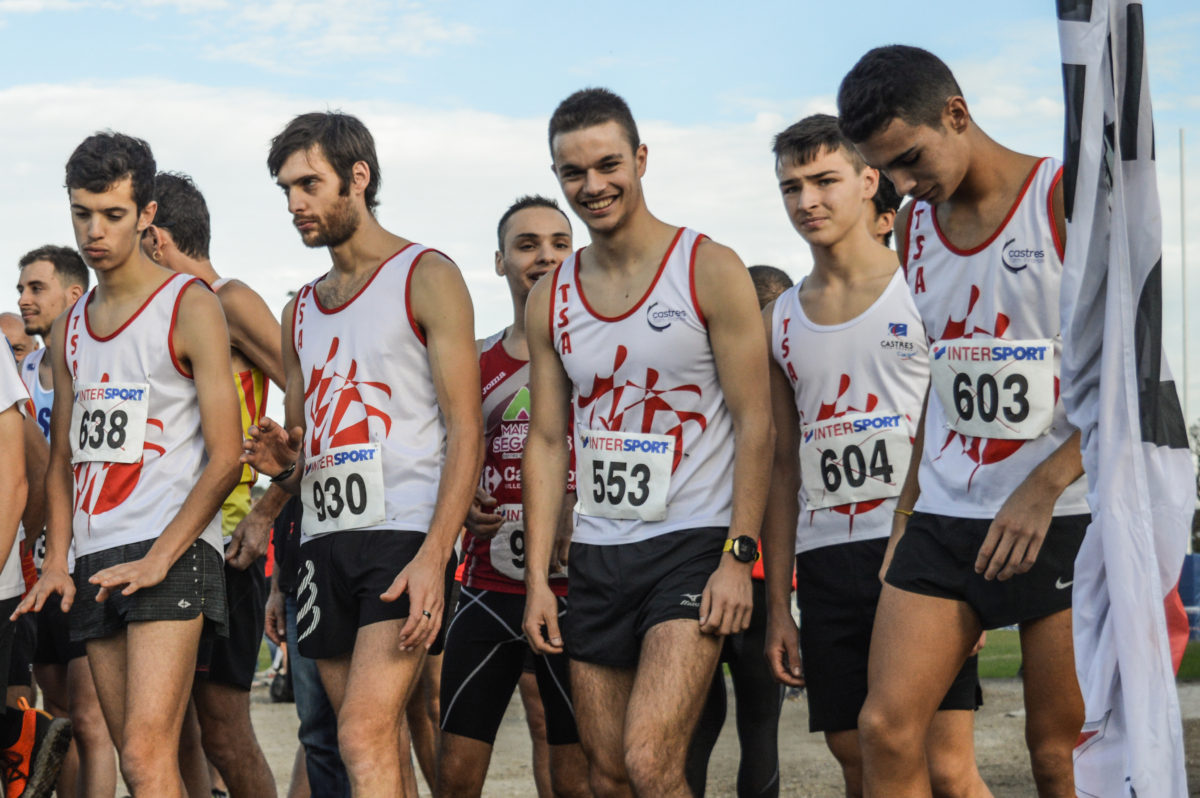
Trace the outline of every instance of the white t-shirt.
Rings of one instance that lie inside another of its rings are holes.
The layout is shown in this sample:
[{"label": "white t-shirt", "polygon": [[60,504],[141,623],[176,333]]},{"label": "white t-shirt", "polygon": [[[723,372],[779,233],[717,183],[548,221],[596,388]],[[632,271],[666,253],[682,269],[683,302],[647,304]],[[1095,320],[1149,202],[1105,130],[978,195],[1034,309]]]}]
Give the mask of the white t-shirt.
[{"label": "white t-shirt", "polygon": [[[29,396],[21,379],[11,351],[6,345],[6,351],[0,354],[0,411],[5,411],[15,406],[23,416],[29,414]],[[3,563],[3,567],[0,571],[0,601],[20,596],[26,590],[20,562],[20,543],[23,535],[19,530]]]}]

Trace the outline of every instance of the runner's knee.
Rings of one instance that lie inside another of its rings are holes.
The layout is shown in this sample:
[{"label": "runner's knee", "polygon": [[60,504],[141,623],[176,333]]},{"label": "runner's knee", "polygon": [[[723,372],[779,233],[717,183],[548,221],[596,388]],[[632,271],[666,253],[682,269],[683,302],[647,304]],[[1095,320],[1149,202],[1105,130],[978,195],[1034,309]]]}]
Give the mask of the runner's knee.
[{"label": "runner's knee", "polygon": [[1047,741],[1039,741],[1027,739],[1033,776],[1040,796],[1073,796],[1073,740],[1065,743],[1059,740]]},{"label": "runner's knee", "polygon": [[899,754],[905,751],[922,750],[919,730],[904,722],[903,716],[893,712],[879,702],[873,702],[869,696],[858,717],[857,725],[863,756],[886,757]]}]

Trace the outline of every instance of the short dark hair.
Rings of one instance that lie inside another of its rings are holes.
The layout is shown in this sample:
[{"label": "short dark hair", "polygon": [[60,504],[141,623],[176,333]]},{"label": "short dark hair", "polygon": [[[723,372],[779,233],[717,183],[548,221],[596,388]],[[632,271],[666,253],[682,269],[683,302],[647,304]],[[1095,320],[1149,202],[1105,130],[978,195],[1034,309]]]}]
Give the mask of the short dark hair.
[{"label": "short dark hair", "polygon": [[553,209],[562,215],[567,222],[569,231],[571,227],[570,220],[554,199],[538,195],[523,195],[510,205],[500,218],[497,229],[498,243],[498,250],[504,251],[504,239],[506,232],[506,226],[511,217],[520,211],[534,207],[539,207]]},{"label": "short dark hair", "polygon": [[890,45],[872,49],[861,58],[844,78],[839,88],[837,100],[841,129],[851,141],[861,142],[885,128],[893,119],[898,118],[911,125],[924,125],[940,129],[941,115],[949,98],[963,94],[948,65],[935,55],[921,48],[903,45]]},{"label": "short dark hair", "polygon": [[897,212],[901,204],[901,198],[891,181],[880,171],[876,193],[872,198],[876,216],[888,211]]},{"label": "short dark hair", "polygon": [[747,268],[754,284],[760,307],[763,307],[778,296],[793,286],[793,282],[787,273],[776,267],[765,265],[754,265]]},{"label": "short dark hair", "polygon": [[164,172],[157,175],[155,198],[158,204],[154,225],[170,232],[172,240],[183,254],[193,258],[208,259],[211,234],[210,216],[204,197],[190,176],[180,173]]},{"label": "short dark hair", "polygon": [[616,122],[624,129],[632,150],[636,151],[641,143],[636,124],[628,104],[619,95],[605,88],[587,88],[575,92],[562,101],[551,116],[548,128],[548,141],[553,155],[553,140],[559,134],[603,124],[612,121]]},{"label": "short dark hair", "polygon": [[825,152],[835,152],[841,149],[858,173],[867,165],[853,143],[841,131],[836,117],[826,114],[813,114],[793,124],[774,137],[773,150],[777,160],[787,159],[799,165],[806,165]]},{"label": "short dark hair", "polygon": [[30,251],[21,257],[18,264],[20,270],[37,261],[46,261],[51,263],[60,282],[65,289],[76,284],[85,290],[89,287],[90,279],[89,270],[78,252],[72,248],[47,244]]},{"label": "short dark hair", "polygon": [[68,190],[81,189],[100,194],[127,176],[131,179],[133,198],[139,212],[153,200],[156,166],[150,146],[142,139],[111,131],[103,131],[88,137],[76,148],[67,161],[65,172],[65,185]]},{"label": "short dark hair", "polygon": [[276,177],[287,159],[297,151],[306,151],[317,145],[342,182],[339,189],[341,195],[348,195],[354,164],[361,161],[367,165],[370,176],[364,195],[367,208],[373,213],[378,204],[377,194],[381,181],[381,174],[373,136],[364,124],[355,116],[337,111],[307,113],[296,117],[273,139],[267,161],[271,176]]}]

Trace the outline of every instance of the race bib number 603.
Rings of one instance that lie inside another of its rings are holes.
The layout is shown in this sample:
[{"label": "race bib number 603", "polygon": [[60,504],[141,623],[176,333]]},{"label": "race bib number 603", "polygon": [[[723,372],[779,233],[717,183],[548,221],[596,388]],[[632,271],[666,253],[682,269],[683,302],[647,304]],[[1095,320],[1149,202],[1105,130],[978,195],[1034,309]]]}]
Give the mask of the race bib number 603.
[{"label": "race bib number 603", "polygon": [[898,413],[877,412],[845,415],[802,426],[800,451],[801,483],[807,511],[887,498],[898,495],[905,477],[912,452],[909,423],[906,417]]},{"label": "race bib number 603", "polygon": [[335,447],[305,462],[300,494],[304,508],[303,529],[306,536],[365,527],[380,523],[385,519],[384,487],[381,447],[373,443]]},{"label": "race bib number 603", "polygon": [[581,430],[576,455],[577,511],[585,515],[616,519],[658,521],[667,518],[667,500],[674,454],[675,438],[665,435],[597,430]]},{"label": "race bib number 603", "polygon": [[77,384],[72,412],[71,433],[72,463],[93,462],[134,463],[142,459],[148,413],[148,383],[106,383]]},{"label": "race bib number 603", "polygon": [[1049,340],[1005,340],[990,338],[940,340],[931,347],[931,381],[944,410],[949,428],[965,436],[996,439],[1029,440],[1044,434],[1052,423],[1055,403],[1054,384],[1055,371],[1053,342]]}]

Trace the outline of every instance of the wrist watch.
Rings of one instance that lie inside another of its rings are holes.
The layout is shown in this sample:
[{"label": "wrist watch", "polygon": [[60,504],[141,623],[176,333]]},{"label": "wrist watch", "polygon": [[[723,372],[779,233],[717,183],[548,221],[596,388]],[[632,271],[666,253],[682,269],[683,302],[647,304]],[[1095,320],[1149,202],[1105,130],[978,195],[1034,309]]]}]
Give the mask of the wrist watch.
[{"label": "wrist watch", "polygon": [[724,545],[723,552],[729,552],[738,561],[744,563],[751,563],[757,560],[759,556],[757,541],[749,536],[743,535],[735,538],[727,539]]}]

